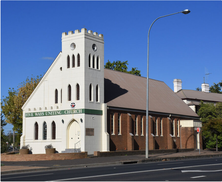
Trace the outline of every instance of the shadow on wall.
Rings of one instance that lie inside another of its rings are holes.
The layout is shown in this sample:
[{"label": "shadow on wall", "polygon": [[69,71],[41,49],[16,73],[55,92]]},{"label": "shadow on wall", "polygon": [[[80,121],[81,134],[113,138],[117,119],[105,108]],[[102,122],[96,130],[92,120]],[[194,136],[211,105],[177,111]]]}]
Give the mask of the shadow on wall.
[{"label": "shadow on wall", "polygon": [[129,91],[127,90],[122,88],[118,85],[114,83],[110,80],[105,78],[104,80],[105,88],[105,103],[107,103],[112,100],[118,97],[127,93]]},{"label": "shadow on wall", "polygon": [[[196,136],[193,134],[191,134],[187,139],[185,145],[185,149],[187,149],[188,145],[187,147],[188,144],[189,139],[190,140],[194,140],[195,141],[196,140]],[[191,147],[189,148],[195,148],[195,146]],[[194,139],[191,138],[192,136],[193,138]]]}]

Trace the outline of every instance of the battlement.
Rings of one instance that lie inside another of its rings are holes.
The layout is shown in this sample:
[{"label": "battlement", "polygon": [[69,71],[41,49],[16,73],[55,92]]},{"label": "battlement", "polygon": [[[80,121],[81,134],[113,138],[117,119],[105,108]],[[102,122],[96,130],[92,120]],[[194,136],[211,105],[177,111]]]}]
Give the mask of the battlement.
[{"label": "battlement", "polygon": [[103,40],[103,34],[99,34],[96,32],[91,31],[93,30],[88,30],[88,33],[86,28],[82,28],[81,31],[79,30],[78,29],[73,32],[74,31],[69,31],[68,34],[65,32],[62,33],[62,38],[72,35],[82,34],[86,34],[94,36],[98,38],[102,38]]}]

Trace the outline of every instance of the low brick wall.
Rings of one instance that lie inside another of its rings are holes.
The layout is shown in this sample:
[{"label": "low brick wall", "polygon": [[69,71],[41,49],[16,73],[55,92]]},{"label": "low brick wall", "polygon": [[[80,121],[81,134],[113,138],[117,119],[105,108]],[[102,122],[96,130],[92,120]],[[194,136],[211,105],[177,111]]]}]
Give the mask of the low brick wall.
[{"label": "low brick wall", "polygon": [[[145,155],[145,150],[135,150],[133,151],[112,151],[104,152],[96,151],[94,152],[94,156],[103,157],[113,156],[130,155]],[[175,149],[167,149],[163,150],[149,150],[149,154],[153,154],[166,153],[170,153],[185,152],[192,151],[195,149],[179,149],[181,150]]]},{"label": "low brick wall", "polygon": [[64,153],[46,154],[22,154],[24,155],[18,154],[7,154],[9,155],[5,154],[7,153],[1,154],[1,161],[37,161],[54,160],[63,160],[78,159],[87,158],[87,152],[82,152],[78,153]]}]

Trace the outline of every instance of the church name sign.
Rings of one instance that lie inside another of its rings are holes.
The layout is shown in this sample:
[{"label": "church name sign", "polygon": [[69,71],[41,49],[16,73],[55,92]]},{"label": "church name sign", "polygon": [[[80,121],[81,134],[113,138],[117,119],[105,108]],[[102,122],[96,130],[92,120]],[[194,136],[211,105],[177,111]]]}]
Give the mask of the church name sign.
[{"label": "church name sign", "polygon": [[68,110],[65,110],[51,111],[37,112],[25,113],[25,117],[37,117],[50,116],[61,115],[78,114],[87,114],[102,115],[102,110],[85,109],[72,109]]}]

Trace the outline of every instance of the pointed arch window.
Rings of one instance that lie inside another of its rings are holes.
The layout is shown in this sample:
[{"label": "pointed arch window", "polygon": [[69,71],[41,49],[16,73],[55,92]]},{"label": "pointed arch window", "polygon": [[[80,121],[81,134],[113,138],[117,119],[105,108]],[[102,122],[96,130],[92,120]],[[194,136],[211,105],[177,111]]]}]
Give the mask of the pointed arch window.
[{"label": "pointed arch window", "polygon": [[35,122],[34,126],[34,130],[35,136],[34,134],[35,140],[38,140],[38,124],[39,123]]},{"label": "pointed arch window", "polygon": [[92,61],[92,67],[95,68],[95,55],[93,55],[93,61],[92,59],[93,63]]},{"label": "pointed arch window", "polygon": [[100,60],[99,62],[99,56],[97,56],[97,60],[96,69],[100,70],[99,69],[99,68],[100,62],[99,64]]},{"label": "pointed arch window", "polygon": [[92,101],[92,84],[90,84],[89,87],[89,101]]},{"label": "pointed arch window", "polygon": [[76,86],[76,100],[80,100],[80,87],[78,83]]},{"label": "pointed arch window", "polygon": [[60,94],[61,104],[62,102],[62,88],[61,90],[61,96]]},{"label": "pointed arch window", "polygon": [[77,67],[80,67],[80,55],[78,53],[77,58]]},{"label": "pointed arch window", "polygon": [[71,101],[71,85],[68,85],[68,101]]},{"label": "pointed arch window", "polygon": [[43,140],[46,140],[47,138],[47,125],[45,121],[44,120],[43,127]]},{"label": "pointed arch window", "polygon": [[75,67],[75,57],[76,56],[72,55],[72,67]]},{"label": "pointed arch window", "polygon": [[100,86],[96,85],[96,102],[99,102],[99,87]]},{"label": "pointed arch window", "polygon": [[141,123],[140,121],[141,127],[141,136],[145,135],[144,134],[143,132],[144,128],[143,121],[143,116],[141,116]]},{"label": "pointed arch window", "polygon": [[55,104],[59,103],[58,102],[58,90],[56,88],[55,93]]},{"label": "pointed arch window", "polygon": [[89,54],[88,63],[89,69],[91,66],[91,54]]},{"label": "pointed arch window", "polygon": [[67,59],[67,68],[70,68],[70,58],[68,54]]},{"label": "pointed arch window", "polygon": [[56,139],[56,125],[54,121],[53,121],[51,125],[52,131],[52,139]]},{"label": "pointed arch window", "polygon": [[135,124],[134,122],[135,126],[134,130],[135,128],[135,130],[134,134],[135,132],[135,135],[138,135],[138,116],[136,114],[135,119]]},{"label": "pointed arch window", "polygon": [[121,115],[122,114],[118,113],[118,135],[121,135]]}]

